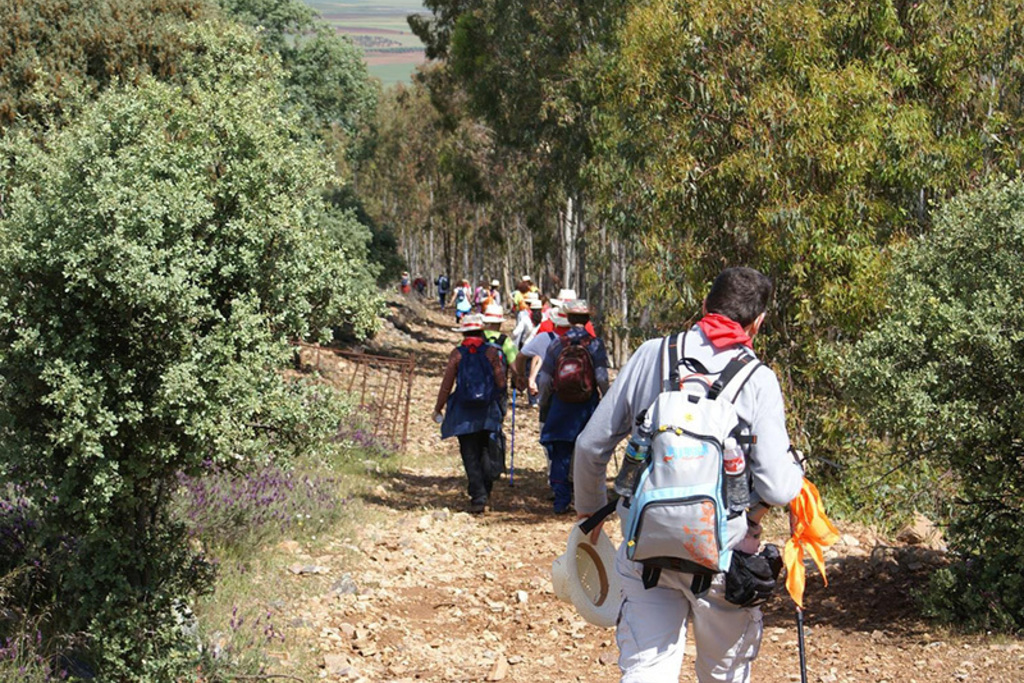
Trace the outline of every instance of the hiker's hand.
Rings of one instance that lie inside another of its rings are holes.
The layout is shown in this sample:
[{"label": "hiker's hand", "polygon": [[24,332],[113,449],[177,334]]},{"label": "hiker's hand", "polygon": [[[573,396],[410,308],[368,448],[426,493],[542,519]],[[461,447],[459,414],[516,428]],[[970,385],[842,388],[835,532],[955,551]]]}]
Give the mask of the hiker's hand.
[{"label": "hiker's hand", "polygon": [[433,418],[434,422],[440,425],[443,421],[443,414],[439,411],[434,413]]},{"label": "hiker's hand", "polygon": [[529,380],[528,386],[530,394],[535,396],[539,394],[539,389],[537,384],[535,380]]},{"label": "hiker's hand", "polygon": [[[602,520],[591,532],[588,537],[591,544],[592,545],[596,546],[603,528],[604,520]],[[589,518],[591,514],[577,514],[577,523]]]}]

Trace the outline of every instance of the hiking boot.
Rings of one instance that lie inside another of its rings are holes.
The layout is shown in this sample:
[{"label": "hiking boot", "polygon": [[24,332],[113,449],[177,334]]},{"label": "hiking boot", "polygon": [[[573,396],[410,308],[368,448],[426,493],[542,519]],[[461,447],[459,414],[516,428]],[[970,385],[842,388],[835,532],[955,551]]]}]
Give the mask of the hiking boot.
[{"label": "hiking boot", "polygon": [[561,515],[572,512],[572,507],[570,503],[565,505],[554,505],[553,510],[554,514]]},{"label": "hiking boot", "polygon": [[470,514],[481,514],[485,511],[486,507],[486,503],[477,503],[475,502],[470,504],[469,509]]}]

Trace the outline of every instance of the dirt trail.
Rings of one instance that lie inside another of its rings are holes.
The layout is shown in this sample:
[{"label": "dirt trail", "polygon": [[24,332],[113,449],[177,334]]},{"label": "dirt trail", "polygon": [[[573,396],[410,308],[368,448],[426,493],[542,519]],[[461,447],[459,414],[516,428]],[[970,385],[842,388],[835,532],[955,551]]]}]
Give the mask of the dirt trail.
[{"label": "dirt trail", "polygon": [[[572,516],[553,516],[546,482],[545,459],[537,438],[537,416],[520,400],[516,416],[514,487],[507,476],[495,484],[491,510],[479,517],[466,514],[465,479],[455,440],[441,442],[430,416],[444,360],[458,339],[449,317],[431,306],[395,301],[391,321],[370,349],[395,354],[415,353],[418,359],[408,453],[398,474],[382,481],[368,503],[380,512],[358,538],[333,539],[327,544],[336,554],[314,559],[330,568],[330,590],[287,609],[296,616],[291,642],[313,649],[323,665],[320,676],[329,680],[398,681],[617,681],[615,630],[592,627],[553,594],[549,580],[551,561],[563,551]],[[936,553],[893,545],[866,530],[839,524],[844,540],[830,552],[827,589],[814,569],[809,570],[806,622],[808,681],[823,683],[854,682],[1021,681],[1024,677],[1024,646],[1017,640],[951,636],[916,618],[908,592],[921,581],[936,560]],[[772,683],[800,680],[793,603],[780,595],[765,607],[765,637],[752,680]],[[689,657],[680,680],[694,680]],[[611,537],[618,542],[618,523],[607,524]],[[348,570],[330,567],[346,555]],[[781,544],[780,523],[773,540]]]}]

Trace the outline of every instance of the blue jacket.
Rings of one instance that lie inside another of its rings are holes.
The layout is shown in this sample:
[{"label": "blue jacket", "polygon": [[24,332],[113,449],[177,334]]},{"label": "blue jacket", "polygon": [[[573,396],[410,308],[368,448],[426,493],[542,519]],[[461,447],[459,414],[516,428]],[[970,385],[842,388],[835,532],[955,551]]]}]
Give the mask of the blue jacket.
[{"label": "blue jacket", "polygon": [[[505,380],[503,370],[496,369],[495,379],[496,385],[495,399],[484,406],[470,406],[460,400],[460,392],[458,386],[451,392],[451,386],[458,373],[458,366],[465,354],[470,352],[465,342],[451,352],[445,379],[442,383],[441,394],[448,390],[444,419],[441,425],[441,435],[443,439],[482,431],[495,432],[502,430],[503,413],[499,400],[503,390]],[[497,359],[500,367],[500,351],[494,344],[480,343],[475,352],[487,354],[490,360]]]}]

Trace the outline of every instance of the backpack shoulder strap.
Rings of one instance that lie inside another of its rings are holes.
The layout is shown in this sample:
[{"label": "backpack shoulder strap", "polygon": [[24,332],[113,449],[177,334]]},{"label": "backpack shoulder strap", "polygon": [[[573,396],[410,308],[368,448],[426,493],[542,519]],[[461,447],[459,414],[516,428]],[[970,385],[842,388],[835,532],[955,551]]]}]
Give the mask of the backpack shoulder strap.
[{"label": "backpack shoulder strap", "polygon": [[730,361],[713,384],[708,396],[713,399],[721,395],[725,401],[734,402],[750,377],[763,364],[751,354],[741,352]]}]

